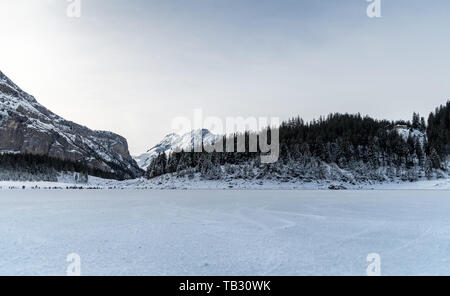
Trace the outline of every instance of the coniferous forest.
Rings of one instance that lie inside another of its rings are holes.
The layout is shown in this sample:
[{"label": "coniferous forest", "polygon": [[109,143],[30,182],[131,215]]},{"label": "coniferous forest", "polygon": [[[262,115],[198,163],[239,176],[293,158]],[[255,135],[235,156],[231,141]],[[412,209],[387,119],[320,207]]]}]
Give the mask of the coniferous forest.
[{"label": "coniferous forest", "polygon": [[63,172],[80,173],[87,180],[87,175],[110,179],[120,179],[120,176],[110,173],[104,172],[100,170],[91,168],[80,162],[74,162],[53,158],[43,155],[19,154],[0,154],[0,180],[36,181],[45,181],[56,182],[58,177],[59,173]]},{"label": "coniferous forest", "polygon": [[[164,153],[155,158],[147,169],[146,178],[152,178],[166,174],[184,177],[192,177],[196,174],[200,174],[201,178],[209,180],[222,179],[272,179],[286,182],[300,180],[306,182],[317,180],[332,180],[352,183],[372,181],[382,182],[395,180],[414,181],[424,178],[443,177],[448,168],[447,158],[450,153],[450,101],[445,106],[441,106],[428,116],[428,120],[415,113],[410,121],[397,121],[377,120],[367,116],[344,114],[333,114],[308,123],[297,117],[282,123],[279,128],[280,148],[280,157],[278,162],[271,164],[261,164],[260,159],[260,152],[252,153],[248,152],[248,142],[252,134],[245,132],[246,153],[212,152],[214,153],[185,151],[168,155]],[[227,137],[223,137],[223,145],[226,152]],[[234,134],[235,143],[240,135]]]}]

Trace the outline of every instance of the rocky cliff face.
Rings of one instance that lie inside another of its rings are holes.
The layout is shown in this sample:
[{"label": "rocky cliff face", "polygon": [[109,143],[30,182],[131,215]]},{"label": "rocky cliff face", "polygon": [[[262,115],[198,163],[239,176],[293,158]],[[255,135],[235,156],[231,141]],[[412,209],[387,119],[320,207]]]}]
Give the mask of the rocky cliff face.
[{"label": "rocky cliff face", "polygon": [[83,163],[89,167],[117,175],[120,178],[133,178],[141,176],[142,172],[129,153],[126,139],[113,133],[104,131],[93,131],[88,128],[66,120],[53,113],[38,103],[34,97],[23,91],[0,71],[0,153],[17,153],[39,155],[43,155],[64,160]]}]

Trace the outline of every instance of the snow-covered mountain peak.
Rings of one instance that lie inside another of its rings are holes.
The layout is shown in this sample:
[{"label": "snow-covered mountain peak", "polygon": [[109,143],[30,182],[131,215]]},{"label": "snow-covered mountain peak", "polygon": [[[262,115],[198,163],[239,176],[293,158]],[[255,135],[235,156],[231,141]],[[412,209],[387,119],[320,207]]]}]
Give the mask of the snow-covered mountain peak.
[{"label": "snow-covered mountain peak", "polygon": [[135,158],[140,168],[146,169],[153,159],[157,157],[159,154],[164,153],[169,154],[173,152],[182,150],[187,151],[191,151],[193,148],[195,143],[199,143],[201,141],[206,145],[214,144],[218,138],[218,136],[212,133],[207,129],[197,129],[199,130],[194,130],[181,135],[174,133],[169,134],[165,136],[161,142],[151,148],[145,153],[136,157]]},{"label": "snow-covered mountain peak", "polygon": [[171,134],[166,135],[161,142],[156,145],[148,150],[147,153],[151,153],[155,148],[160,148],[172,146],[173,144],[179,142],[181,138],[181,136],[175,133],[171,133]]}]

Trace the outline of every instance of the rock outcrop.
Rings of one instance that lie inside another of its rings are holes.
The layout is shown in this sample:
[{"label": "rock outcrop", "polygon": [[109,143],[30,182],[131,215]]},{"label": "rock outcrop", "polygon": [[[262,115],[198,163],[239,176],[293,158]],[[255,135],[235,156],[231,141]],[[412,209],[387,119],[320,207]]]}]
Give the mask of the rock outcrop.
[{"label": "rock outcrop", "polygon": [[55,114],[37,102],[35,98],[22,90],[0,71],[0,153],[17,153],[48,156],[54,158],[76,162],[80,162],[91,168],[114,174],[119,178],[133,178],[141,176],[142,172],[135,161],[130,155],[126,139],[112,132],[100,131],[93,131],[88,128],[66,120]]}]

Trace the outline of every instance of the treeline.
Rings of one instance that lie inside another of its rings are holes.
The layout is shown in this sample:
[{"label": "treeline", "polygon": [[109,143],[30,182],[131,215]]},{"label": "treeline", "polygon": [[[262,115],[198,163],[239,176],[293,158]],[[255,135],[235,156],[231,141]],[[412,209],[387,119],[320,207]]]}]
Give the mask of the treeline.
[{"label": "treeline", "polygon": [[40,181],[57,181],[58,173],[63,172],[75,172],[86,176],[90,175],[110,179],[114,179],[118,177],[114,174],[105,172],[97,169],[93,169],[80,162],[75,162],[58,159],[45,156],[26,154],[0,154],[0,180]]},{"label": "treeline", "polygon": [[427,153],[437,153],[440,158],[445,159],[450,153],[450,101],[448,101],[446,105],[436,108],[435,112],[430,114],[428,121],[427,136],[428,134],[429,145],[427,148]]},{"label": "treeline", "polygon": [[[280,158],[276,164],[260,164],[260,152],[252,153],[248,151],[248,144],[251,134],[247,132],[244,134],[247,146],[246,153],[208,152],[196,153],[189,151],[167,155],[162,153],[151,163],[146,172],[146,178],[152,178],[169,173],[175,173],[180,175],[200,173],[205,179],[219,179],[223,177],[250,178],[274,178],[286,180],[297,179],[318,179],[333,178],[346,181],[387,180],[398,178],[413,181],[425,176],[431,178],[434,170],[445,169],[445,158],[449,153],[449,102],[447,106],[438,108],[435,113],[431,114],[427,126],[424,118],[415,113],[411,121],[396,121],[376,120],[367,116],[344,114],[332,114],[324,118],[307,123],[299,117],[283,122],[278,130],[280,137]],[[405,128],[412,131],[402,136],[396,129],[400,129],[403,133]],[[352,172],[352,176],[347,176],[343,170]],[[234,134],[235,144],[240,135]],[[223,138],[225,152],[227,138]],[[428,143],[426,132],[431,135]]]}]

